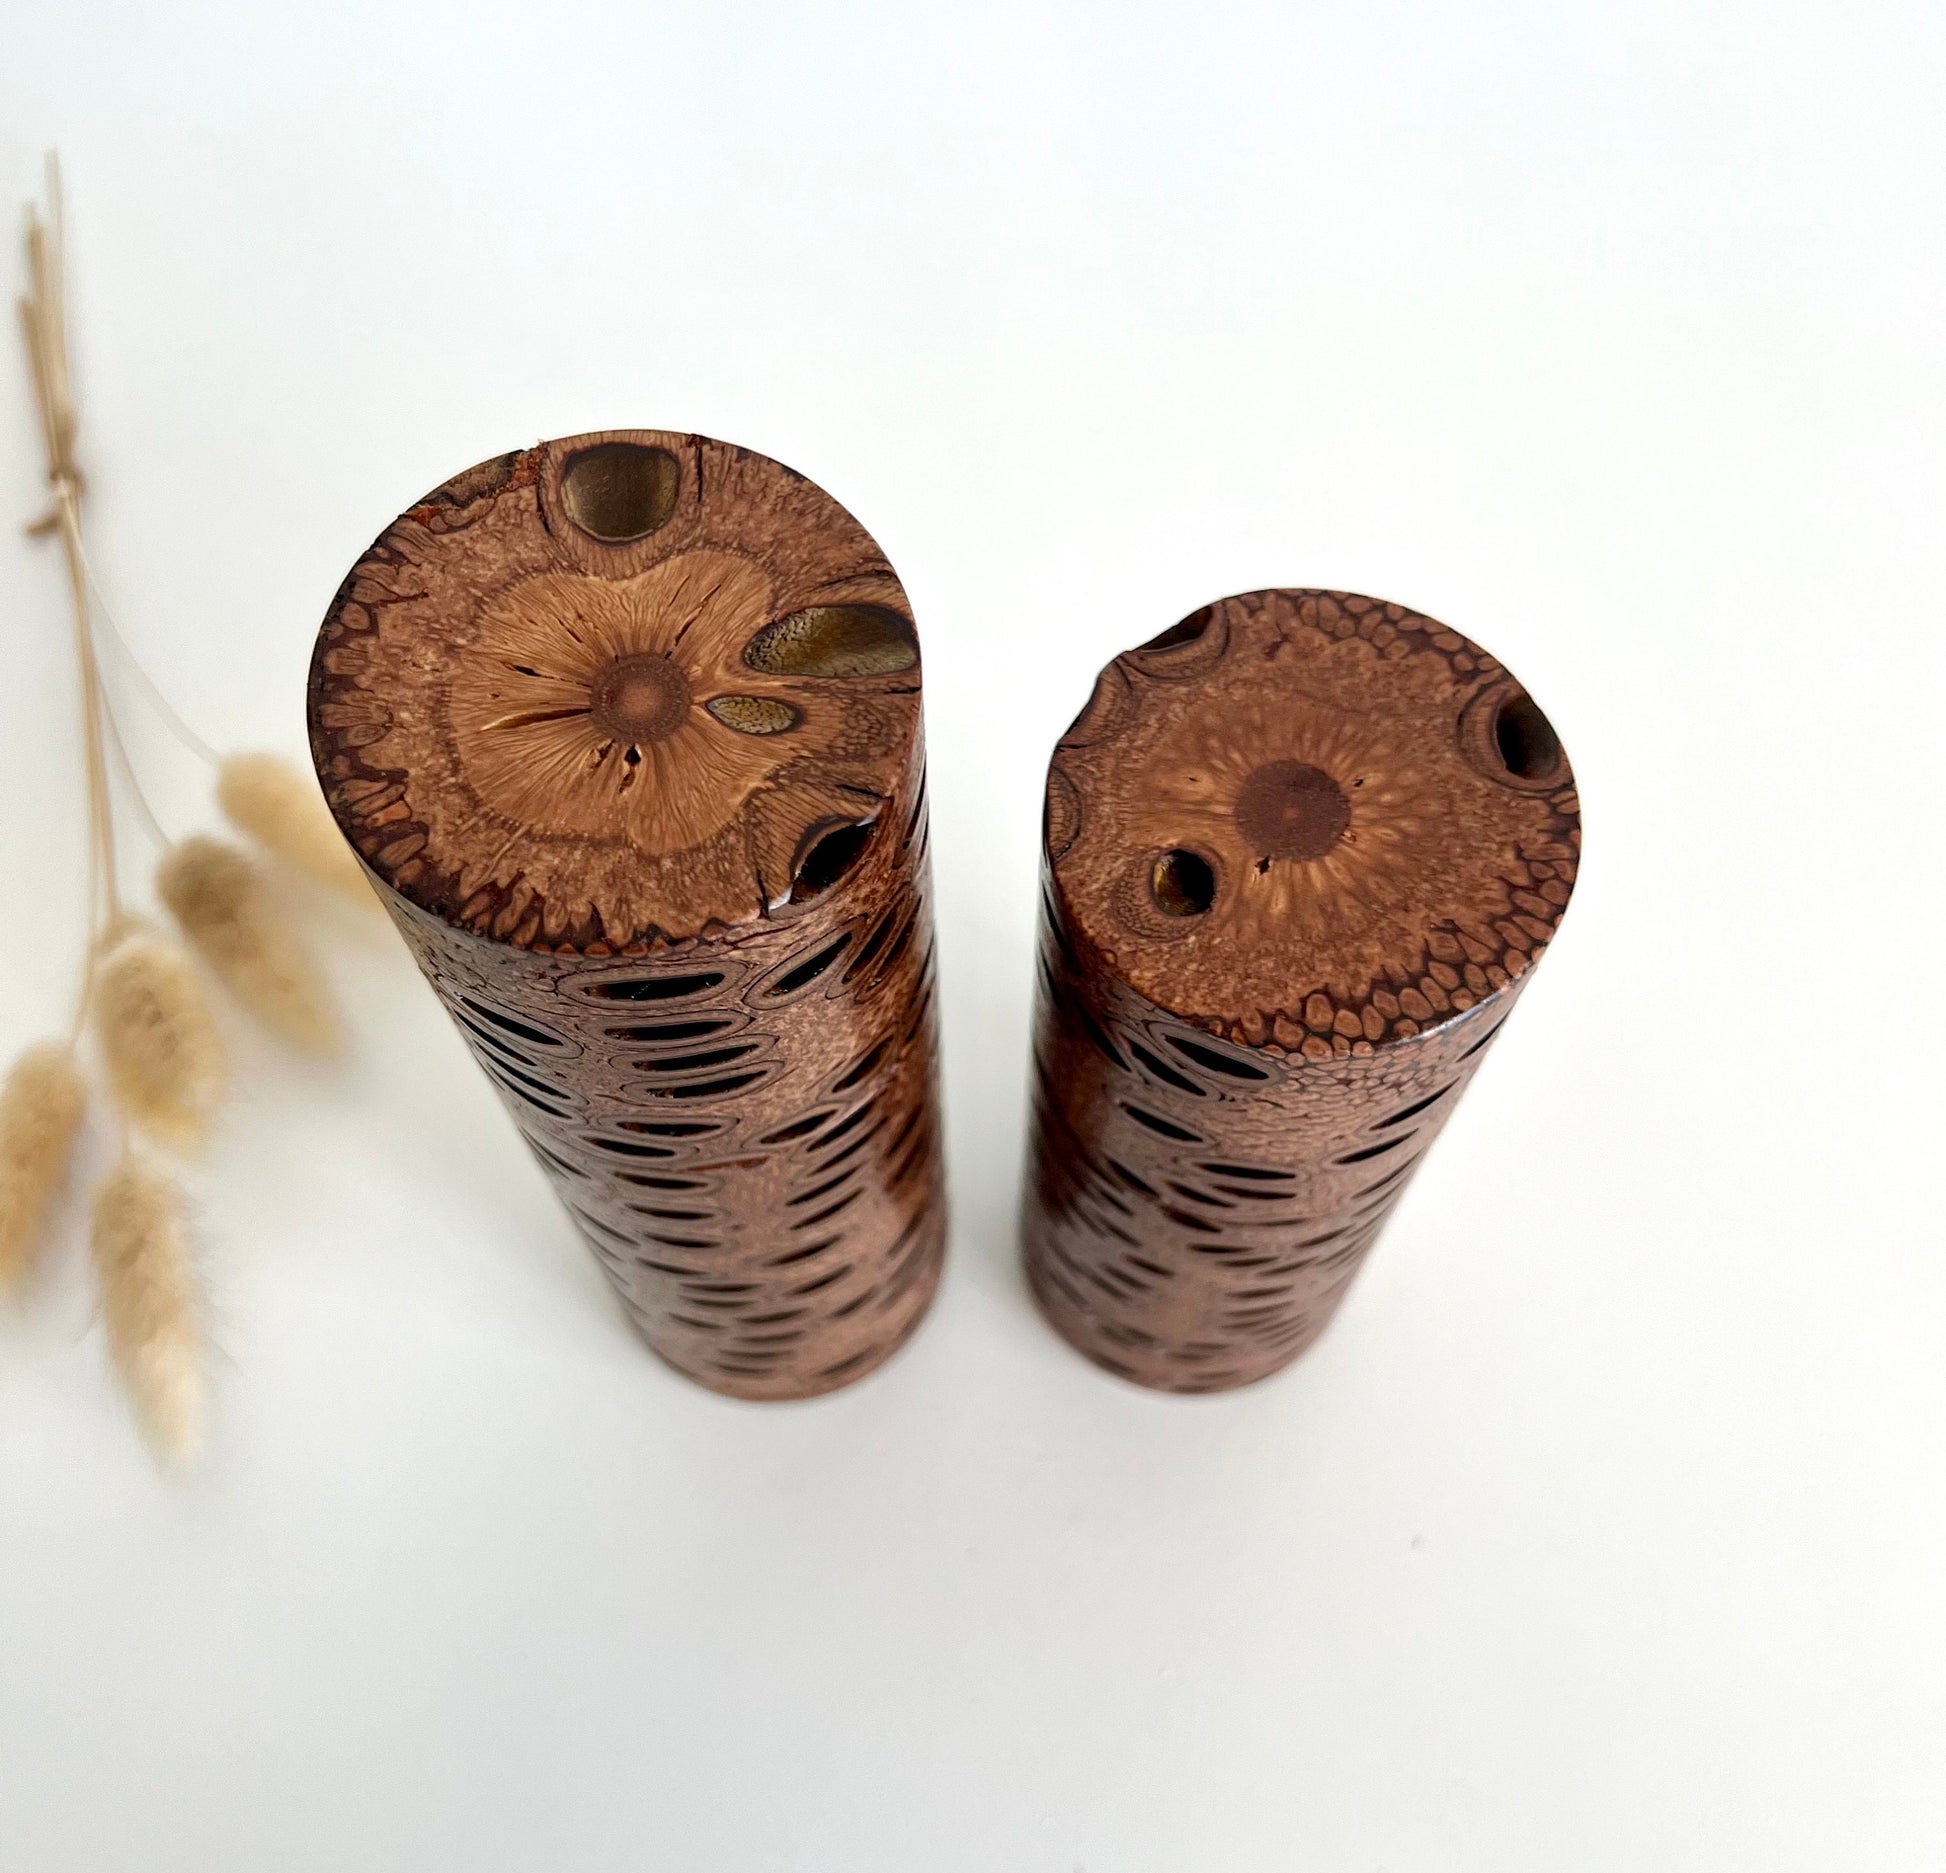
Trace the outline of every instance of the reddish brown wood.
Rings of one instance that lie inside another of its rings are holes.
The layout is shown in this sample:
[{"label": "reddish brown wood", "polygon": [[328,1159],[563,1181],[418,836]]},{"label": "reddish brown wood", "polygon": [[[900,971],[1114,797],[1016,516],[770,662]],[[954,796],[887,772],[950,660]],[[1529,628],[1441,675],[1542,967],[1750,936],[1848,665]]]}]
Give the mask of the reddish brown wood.
[{"label": "reddish brown wood", "polygon": [[903,589],[871,537],[816,485],[765,457],[702,437],[629,430],[553,441],[482,464],[436,489],[386,530],[345,580],[318,637],[308,698],[314,758],[329,804],[421,965],[654,1351],[700,1383],[749,1398],[801,1397],[850,1382],[883,1360],[914,1328],[935,1289],[943,1246],[918,645]]},{"label": "reddish brown wood", "polygon": [[1352,594],[1290,589],[1252,593],[1210,606],[1104,668],[1089,705],[1056,748],[1047,781],[1034,1161],[1023,1221],[1028,1274],[1039,1302],[1061,1334],[1110,1372],[1163,1389],[1206,1392],[1254,1382],[1293,1360],[1322,1330],[1558,925],[1575,880],[1580,824],[1572,774],[1557,737],[1522,687],[1481,647],[1419,613]]}]

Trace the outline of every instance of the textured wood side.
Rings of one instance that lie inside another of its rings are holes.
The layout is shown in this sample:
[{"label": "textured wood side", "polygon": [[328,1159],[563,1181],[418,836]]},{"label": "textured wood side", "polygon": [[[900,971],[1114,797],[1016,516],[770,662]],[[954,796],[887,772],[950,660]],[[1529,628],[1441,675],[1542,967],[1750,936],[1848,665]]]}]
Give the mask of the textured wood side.
[{"label": "textured wood side", "polygon": [[934,943],[928,906],[926,818],[916,778],[903,828],[847,879],[842,901],[791,927],[636,960],[541,957],[456,929],[381,887],[398,928],[649,1345],[679,1371],[714,1389],[758,1400],[809,1396],[856,1380],[893,1353],[921,1320],[942,1270],[945,1212],[935,1093]]},{"label": "textured wood side", "polygon": [[748,1398],[804,1397],[853,1381],[891,1354],[921,1318],[938,1280],[944,1241],[918,640],[898,580],[865,530],[814,483],[765,457],[699,436],[617,430],[537,445],[457,475],[401,516],[353,567],[321,628],[309,686],[312,749],[327,800],[427,976],[653,1350],[701,1384]]},{"label": "textured wood side", "polygon": [[[1247,1384],[1287,1365],[1320,1334],[1510,1010],[1569,899],[1579,850],[1578,807],[1565,757],[1520,687],[1480,647],[1405,609],[1343,594],[1283,591],[1223,601],[1111,665],[1049,770],[1032,1158],[1022,1229],[1031,1289],[1057,1330],[1108,1371],[1164,1390],[1209,1391]],[[1200,911],[1131,888],[1177,849],[1201,855],[1213,887]],[[1351,804],[1320,818],[1306,791],[1266,836],[1264,770],[1281,779],[1299,765]],[[1533,739],[1509,744],[1528,772],[1507,772],[1482,712],[1505,707]],[[1417,848],[1438,855],[1421,868],[1399,862]]]}]

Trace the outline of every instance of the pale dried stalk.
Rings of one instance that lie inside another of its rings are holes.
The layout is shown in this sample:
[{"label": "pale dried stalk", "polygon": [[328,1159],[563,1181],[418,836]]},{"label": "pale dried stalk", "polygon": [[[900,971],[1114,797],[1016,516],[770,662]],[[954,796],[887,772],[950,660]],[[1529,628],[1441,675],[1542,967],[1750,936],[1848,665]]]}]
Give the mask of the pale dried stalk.
[{"label": "pale dried stalk", "polygon": [[182,1150],[202,1143],[226,1085],[226,1054],[202,982],[185,952],[157,931],[137,923],[115,941],[97,963],[91,995],[95,1031],[113,1095],[126,1117],[156,1141]]},{"label": "pale dried stalk", "polygon": [[201,1443],[204,1401],[201,1336],[196,1291],[180,1194],[162,1172],[127,1150],[96,1195],[91,1243],[110,1353],[146,1431],[160,1454],[175,1463],[192,1459]]},{"label": "pale dried stalk", "polygon": [[220,766],[216,788],[219,806],[231,823],[284,863],[316,882],[329,886],[369,908],[377,902],[351,849],[325,807],[316,783],[279,756],[261,751],[232,754]]},{"label": "pale dried stalk", "polygon": [[326,1056],[340,1052],[342,1037],[338,1016],[324,981],[276,905],[256,864],[237,848],[199,834],[172,847],[157,870],[157,890],[188,938],[230,993],[271,1030],[305,1051]]},{"label": "pale dried stalk", "polygon": [[49,1209],[64,1180],[86,1102],[85,1084],[70,1045],[62,1042],[44,1042],[28,1048],[16,1061],[0,1089],[0,1293],[24,1281],[37,1262]]},{"label": "pale dried stalk", "polygon": [[[76,453],[78,421],[72,398],[65,334],[62,202],[58,164],[48,157],[49,218],[45,224],[30,208],[26,238],[30,291],[17,302],[43,434],[52,506],[28,531],[32,535],[59,533],[70,589],[70,608],[82,699],[90,838],[90,939],[120,916],[114,832],[102,726],[104,703],[89,621],[87,581],[78,506],[84,483]],[[75,1023],[78,1032],[85,1010],[86,979]]]},{"label": "pale dried stalk", "polygon": [[[51,506],[29,534],[57,534],[63,546],[82,706],[89,829],[88,946],[72,1031],[77,1037],[95,1002],[104,1057],[118,1098],[130,1116],[156,1134],[181,1140],[200,1129],[221,1088],[221,1051],[199,985],[185,958],[155,933],[130,928],[122,910],[106,747],[118,738],[103,689],[93,634],[79,508],[84,485],[76,454],[77,423],[66,352],[60,177],[49,156],[47,222],[30,210],[27,234],[29,292],[18,303],[46,454]],[[180,1198],[165,1176],[130,1152],[125,1141],[121,1162],[95,1195],[92,1244],[110,1350],[150,1437],[165,1457],[186,1459],[201,1440],[203,1396],[196,1300]],[[50,1200],[62,1181],[87,1098],[71,1041],[29,1049],[0,1090],[0,1285],[24,1272],[38,1244]]]}]

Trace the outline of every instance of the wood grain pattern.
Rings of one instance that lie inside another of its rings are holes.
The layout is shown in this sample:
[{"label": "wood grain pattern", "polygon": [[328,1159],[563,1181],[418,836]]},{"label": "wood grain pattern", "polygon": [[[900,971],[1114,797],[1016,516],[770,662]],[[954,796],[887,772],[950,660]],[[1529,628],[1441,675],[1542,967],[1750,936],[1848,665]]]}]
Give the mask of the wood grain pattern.
[{"label": "wood grain pattern", "polygon": [[1028,1271],[1037,1300],[1063,1335],[1111,1372],[1164,1389],[1204,1392],[1252,1382],[1286,1365],[1320,1333],[1560,922],[1580,852],[1578,804],[1566,753],[1528,693],[1479,645],[1406,608],[1346,593],[1283,589],[1224,599],[1112,662],[1053,758],[1047,782],[1034,1159],[1023,1219]]},{"label": "wood grain pattern", "polygon": [[861,1377],[907,1337],[931,1299],[943,1249],[918,641],[898,579],[864,529],[814,484],[767,458],[698,436],[619,430],[543,444],[470,469],[420,501],[382,534],[344,582],[319,635],[309,687],[313,754],[328,802],[407,941],[652,1348],[699,1382],[749,1398],[804,1397]]}]

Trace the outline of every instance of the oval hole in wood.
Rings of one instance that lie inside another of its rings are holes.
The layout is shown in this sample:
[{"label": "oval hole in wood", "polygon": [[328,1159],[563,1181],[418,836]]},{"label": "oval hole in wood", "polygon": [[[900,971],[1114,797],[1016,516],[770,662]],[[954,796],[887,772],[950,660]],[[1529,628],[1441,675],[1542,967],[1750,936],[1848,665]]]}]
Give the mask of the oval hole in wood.
[{"label": "oval hole in wood", "polygon": [[832,678],[859,678],[893,674],[913,667],[918,661],[917,639],[911,621],[888,607],[864,604],[809,607],[768,624],[751,638],[742,655],[746,666],[771,674]]},{"label": "oval hole in wood", "polygon": [[826,824],[809,835],[794,869],[790,898],[792,902],[804,902],[823,894],[840,881],[860,859],[874,832],[876,821]]},{"label": "oval hole in wood", "polygon": [[1206,631],[1215,614],[1215,606],[1204,606],[1138,647],[1142,652],[1172,649],[1198,641]]},{"label": "oval hole in wood", "polygon": [[1558,736],[1541,710],[1523,690],[1509,694],[1496,708],[1493,726],[1494,746],[1502,763],[1513,776],[1529,782],[1541,780],[1561,767],[1562,749]]},{"label": "oval hole in wood", "polygon": [[571,455],[561,474],[560,488],[562,503],[573,523],[583,532],[602,542],[619,543],[642,538],[664,526],[674,511],[681,472],[674,456],[664,449],[618,442],[597,445]]},{"label": "oval hole in wood", "polygon": [[696,995],[717,987],[725,980],[721,972],[704,972],[691,975],[679,975],[610,981],[590,985],[586,992],[599,999],[638,1002],[673,1000]]},{"label": "oval hole in wood", "polygon": [[795,993],[817,979],[835,963],[852,941],[852,932],[847,930],[808,958],[794,966],[763,991],[765,999],[779,999]]},{"label": "oval hole in wood", "polygon": [[741,695],[714,697],[704,705],[711,716],[736,733],[754,736],[767,736],[782,733],[793,727],[799,719],[798,710],[778,699]]},{"label": "oval hole in wood", "polygon": [[1164,853],[1155,860],[1151,874],[1151,893],[1158,910],[1171,917],[1199,916],[1210,910],[1215,890],[1214,874],[1207,860],[1187,849],[1177,848]]}]

